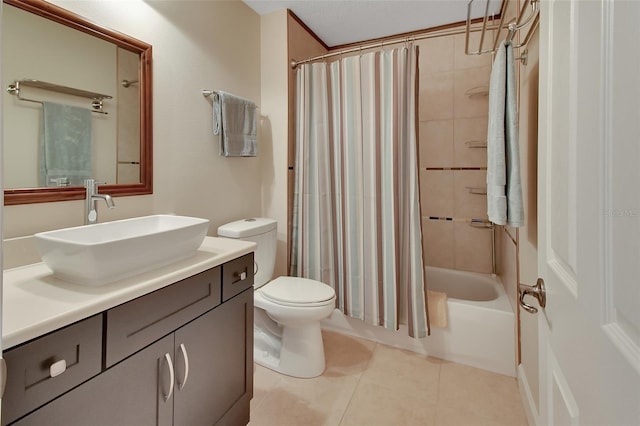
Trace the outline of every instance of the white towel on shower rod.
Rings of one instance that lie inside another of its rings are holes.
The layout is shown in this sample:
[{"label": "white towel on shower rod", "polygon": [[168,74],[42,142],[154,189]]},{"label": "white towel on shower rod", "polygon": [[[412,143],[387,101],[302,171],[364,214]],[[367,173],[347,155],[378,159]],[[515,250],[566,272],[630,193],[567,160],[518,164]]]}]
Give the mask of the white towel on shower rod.
[{"label": "white towel on shower rod", "polygon": [[487,211],[489,220],[499,225],[507,224],[514,227],[524,226],[524,213],[520,175],[517,106],[517,95],[515,65],[512,45],[502,42],[496,54],[491,75],[489,97],[489,115],[487,157]]}]

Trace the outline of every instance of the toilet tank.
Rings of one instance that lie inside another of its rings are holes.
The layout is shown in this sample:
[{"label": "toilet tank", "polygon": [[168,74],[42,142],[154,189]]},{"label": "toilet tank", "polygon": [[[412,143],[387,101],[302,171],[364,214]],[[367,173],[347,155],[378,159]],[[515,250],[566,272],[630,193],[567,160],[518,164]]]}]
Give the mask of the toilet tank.
[{"label": "toilet tank", "polygon": [[250,218],[233,222],[223,225],[218,228],[218,236],[228,238],[234,238],[242,240],[251,241],[257,243],[254,259],[254,287],[258,288],[270,281],[273,277],[276,253],[277,229],[277,223],[274,219],[264,218]]}]

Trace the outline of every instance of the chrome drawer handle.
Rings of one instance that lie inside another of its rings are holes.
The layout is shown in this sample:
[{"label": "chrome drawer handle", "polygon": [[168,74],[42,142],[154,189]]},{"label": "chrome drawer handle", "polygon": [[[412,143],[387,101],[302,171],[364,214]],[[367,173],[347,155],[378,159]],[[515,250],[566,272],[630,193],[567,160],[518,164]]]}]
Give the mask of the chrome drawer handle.
[{"label": "chrome drawer handle", "polygon": [[184,360],[184,366],[185,370],[184,377],[183,381],[180,383],[178,383],[178,389],[181,390],[183,389],[187,382],[189,374],[189,361],[185,345],[182,342],[180,345],[180,349],[182,353]]},{"label": "chrome drawer handle", "polygon": [[49,369],[50,373],[50,377],[53,378],[58,376],[65,372],[67,366],[66,361],[65,359],[52,363]]},{"label": "chrome drawer handle", "polygon": [[244,281],[247,277],[247,273],[246,268],[244,271],[240,272],[235,272],[233,276],[236,278],[238,278],[233,282],[237,282]]},{"label": "chrome drawer handle", "polygon": [[163,397],[165,401],[168,401],[172,394],[174,389],[174,385],[175,377],[173,365],[171,358],[169,354],[170,353],[166,353],[164,357],[168,366],[169,370],[170,382],[170,386],[168,394],[163,393]]}]

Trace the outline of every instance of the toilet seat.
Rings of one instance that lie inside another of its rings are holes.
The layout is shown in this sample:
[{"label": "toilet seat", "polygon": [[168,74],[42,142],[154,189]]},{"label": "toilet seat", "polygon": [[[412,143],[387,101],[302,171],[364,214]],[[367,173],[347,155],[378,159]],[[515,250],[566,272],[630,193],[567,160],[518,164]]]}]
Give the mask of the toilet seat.
[{"label": "toilet seat", "polygon": [[321,306],[332,303],[335,296],[333,288],[321,282],[309,279],[296,277],[283,277],[276,278],[259,289],[264,298],[274,303],[286,306],[306,307]]}]

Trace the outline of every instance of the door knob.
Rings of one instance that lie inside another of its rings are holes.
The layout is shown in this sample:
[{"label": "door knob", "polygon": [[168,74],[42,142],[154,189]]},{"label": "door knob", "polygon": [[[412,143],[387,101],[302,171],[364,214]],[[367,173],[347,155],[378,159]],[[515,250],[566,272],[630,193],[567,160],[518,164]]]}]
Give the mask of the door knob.
[{"label": "door knob", "polygon": [[523,300],[526,295],[531,295],[535,297],[538,301],[540,307],[545,309],[546,303],[546,291],[544,281],[542,278],[538,278],[535,286],[523,285],[525,284],[519,284],[519,304],[528,312],[533,314],[538,312],[537,308],[534,307],[528,304]]}]

